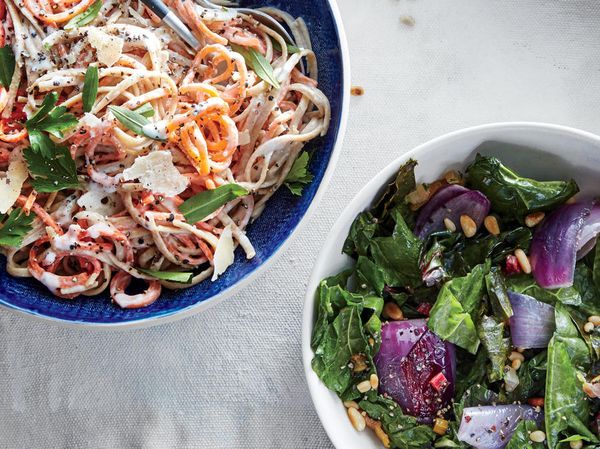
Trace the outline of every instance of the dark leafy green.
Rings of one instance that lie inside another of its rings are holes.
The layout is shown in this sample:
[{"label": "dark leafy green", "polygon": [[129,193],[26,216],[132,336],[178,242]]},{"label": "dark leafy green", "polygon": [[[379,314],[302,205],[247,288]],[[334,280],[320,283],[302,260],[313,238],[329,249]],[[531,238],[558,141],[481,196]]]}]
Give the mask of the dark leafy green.
[{"label": "dark leafy green", "polygon": [[579,191],[579,187],[574,180],[566,181],[538,181],[523,177],[504,165],[497,159],[493,157],[486,157],[478,154],[475,160],[466,170],[468,183],[471,187],[484,193],[492,203],[492,210],[521,221],[527,214],[538,211],[548,211],[565,202]]},{"label": "dark leafy green", "polygon": [[431,427],[423,424],[419,425],[415,417],[405,415],[397,404],[393,401],[377,394],[372,391],[368,393],[367,398],[359,401],[359,407],[363,410],[373,419],[381,422],[384,431],[389,436],[392,448],[401,449],[421,449],[427,447],[434,440],[436,436]]},{"label": "dark leafy green", "polygon": [[366,257],[359,255],[355,268],[358,283],[360,288],[367,291],[373,292],[378,295],[381,295],[385,286],[385,281],[383,272],[376,264]]},{"label": "dark leafy green", "polygon": [[539,301],[553,305],[557,303],[568,305],[580,306],[581,302],[581,296],[577,290],[572,287],[568,287],[551,290],[544,289],[537,284],[531,275],[522,274],[511,276],[507,278],[507,286],[509,290],[531,296]]},{"label": "dark leafy green", "polygon": [[470,274],[464,277],[454,279],[444,284],[430,313],[428,327],[441,338],[451,342],[473,354],[477,352],[480,342],[477,332],[476,325],[480,305],[483,298],[485,285],[485,276],[489,269],[489,264],[475,266]]},{"label": "dark leafy green", "polygon": [[488,370],[488,381],[493,382],[501,380],[504,374],[503,370],[506,363],[507,358],[510,353],[510,339],[504,336],[504,323],[497,321],[494,317],[483,316],[479,322],[477,328],[479,338],[486,352],[491,363]]},{"label": "dark leafy green", "polygon": [[399,211],[407,224],[412,227],[414,224],[414,214],[406,200],[406,196],[410,193],[415,190],[416,186],[415,176],[414,172],[417,162],[411,159],[401,167],[395,179],[387,188],[384,194],[382,195],[372,211],[374,216],[381,223],[391,222],[392,217],[391,212],[395,210]]},{"label": "dark leafy green", "polygon": [[492,308],[497,319],[503,322],[507,321],[513,314],[512,307],[508,295],[505,281],[500,269],[493,267],[485,278],[488,294]]},{"label": "dark leafy green", "polygon": [[519,384],[513,392],[503,393],[502,397],[503,402],[510,403],[518,401],[523,401],[528,398],[539,397],[543,397],[546,376],[547,360],[547,351],[542,351],[533,357],[526,360],[521,366],[518,372],[519,380]]},{"label": "dark leafy green", "polygon": [[514,433],[505,449],[542,449],[545,447],[544,443],[538,443],[532,442],[529,436],[532,431],[540,430],[535,422],[530,420],[520,422],[516,429]]},{"label": "dark leafy green", "polygon": [[363,212],[357,216],[352,225],[343,247],[343,252],[354,257],[358,255],[367,257],[371,241],[379,230],[379,226],[376,219],[373,216],[371,212]]}]

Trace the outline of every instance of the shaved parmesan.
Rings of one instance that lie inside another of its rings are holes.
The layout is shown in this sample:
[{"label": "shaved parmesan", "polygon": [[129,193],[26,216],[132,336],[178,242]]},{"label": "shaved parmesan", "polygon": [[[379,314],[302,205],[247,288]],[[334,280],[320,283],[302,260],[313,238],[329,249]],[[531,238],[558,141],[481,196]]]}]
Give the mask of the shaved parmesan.
[{"label": "shaved parmesan", "polygon": [[11,161],[5,176],[0,179],[0,212],[4,214],[13,206],[21,192],[21,189],[28,176],[28,171],[26,163],[23,160],[20,153],[15,152],[11,156]]},{"label": "shaved parmesan", "polygon": [[84,209],[84,210],[97,213],[103,216],[111,216],[123,209],[121,198],[117,193],[112,193],[108,192],[100,185],[94,182],[89,182],[86,193],[81,196],[77,201],[77,205]]},{"label": "shaved parmesan", "polygon": [[99,62],[109,67],[116,63],[121,56],[124,44],[124,40],[119,37],[110,35],[98,28],[94,27],[90,27],[87,31],[87,35],[90,45],[96,49],[97,57]]},{"label": "shaved parmesan", "polygon": [[146,189],[158,194],[163,194],[168,197],[177,195],[185,190],[189,184],[189,180],[179,172],[172,162],[172,154],[168,151],[154,151],[147,155],[136,158],[133,165],[129,168],[123,171],[123,180],[129,180],[138,179]]},{"label": "shaved parmesan", "polygon": [[232,230],[232,225],[227,225],[223,230],[216,247],[213,261],[214,273],[213,271],[212,281],[215,281],[222,274],[226,271],[229,266],[233,264],[234,260],[234,244]]}]

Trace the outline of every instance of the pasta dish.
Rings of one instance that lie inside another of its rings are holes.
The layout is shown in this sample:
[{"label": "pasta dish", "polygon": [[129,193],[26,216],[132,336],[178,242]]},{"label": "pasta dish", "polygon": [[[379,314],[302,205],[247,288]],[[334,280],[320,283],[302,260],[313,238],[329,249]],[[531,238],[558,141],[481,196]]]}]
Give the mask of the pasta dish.
[{"label": "pasta dish", "polygon": [[67,299],[109,291],[113,302],[126,309],[147,306],[159,298],[162,288],[183,289],[209,279],[216,280],[234,261],[234,249],[240,245],[248,259],[256,254],[244,230],[263,210],[270,197],[284,184],[297,196],[312,178],[308,170],[309,154],[302,149],[307,142],[327,133],[330,117],[329,101],[317,86],[317,65],[305,23],[273,8],[264,10],[288,26],[298,46],[289,45],[280,34],[251,18],[232,9],[207,9],[189,0],[169,0],[165,2],[187,25],[201,44],[199,51],[189,46],[138,0],[0,0],[0,217],[0,247],[7,258],[7,269],[12,276],[35,278],[55,295]]}]

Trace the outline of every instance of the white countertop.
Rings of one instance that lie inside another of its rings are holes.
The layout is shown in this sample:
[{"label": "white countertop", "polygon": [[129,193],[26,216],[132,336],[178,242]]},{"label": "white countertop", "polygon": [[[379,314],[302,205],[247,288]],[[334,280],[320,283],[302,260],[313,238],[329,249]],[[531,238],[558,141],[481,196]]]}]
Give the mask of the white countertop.
[{"label": "white countertop", "polygon": [[[348,132],[336,172],[319,210],[273,267],[241,293],[206,312],[186,320],[149,329],[124,332],[95,332],[66,329],[0,311],[0,449],[87,448],[328,449],[332,447],[316,416],[304,381],[300,350],[300,325],[305,286],[314,260],[336,216],[367,180],[404,151],[446,132],[487,122],[524,120],[554,122],[600,133],[600,4],[594,0],[339,0],[350,44],[353,84],[365,87],[365,96],[352,98]],[[399,18],[408,15],[414,17],[414,26],[405,25]]]}]

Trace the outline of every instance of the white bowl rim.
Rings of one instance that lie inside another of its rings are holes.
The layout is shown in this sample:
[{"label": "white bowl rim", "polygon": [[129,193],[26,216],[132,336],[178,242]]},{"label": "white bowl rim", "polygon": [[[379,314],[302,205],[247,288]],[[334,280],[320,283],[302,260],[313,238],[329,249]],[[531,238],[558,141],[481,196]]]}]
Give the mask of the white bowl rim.
[{"label": "white bowl rim", "polygon": [[514,122],[498,122],[474,126],[458,130],[439,136],[420,145],[405,153],[392,161],[378,173],[362,188],[343,210],[330,230],[326,239],[322,246],[308,281],[303,311],[301,345],[305,376],[314,407],[321,422],[330,440],[337,449],[349,449],[341,444],[341,436],[344,431],[339,429],[334,421],[330,420],[321,404],[326,401],[318,395],[324,386],[312,370],[311,363],[314,353],[311,347],[311,341],[315,304],[315,291],[323,276],[325,262],[322,256],[331,252],[336,242],[331,237],[345,231],[349,223],[354,220],[357,213],[355,203],[363,204],[367,199],[374,200],[376,195],[387,181],[395,175],[399,167],[411,158],[417,159],[431,147],[434,147],[445,141],[476,134],[484,132],[503,131],[514,129],[528,129],[542,131],[551,131],[574,136],[588,140],[596,145],[600,145],[600,136],[587,131],[568,126],[539,122],[518,121]]},{"label": "white bowl rim", "polygon": [[36,320],[53,323],[65,327],[81,329],[143,329],[180,320],[194,315],[213,307],[242,289],[272,266],[304,227],[313,215],[329,184],[335,170],[339,156],[342,150],[348,120],[350,99],[351,73],[350,57],[347,38],[340,11],[336,0],[326,0],[329,4],[338,34],[342,61],[343,81],[342,90],[343,96],[340,114],[340,123],[337,131],[337,135],[328,164],[314,197],[300,221],[279,248],[257,268],[242,279],[213,297],[182,310],[168,315],[123,322],[109,323],[73,321],[38,314],[0,303],[2,309],[13,312],[18,315]]}]

